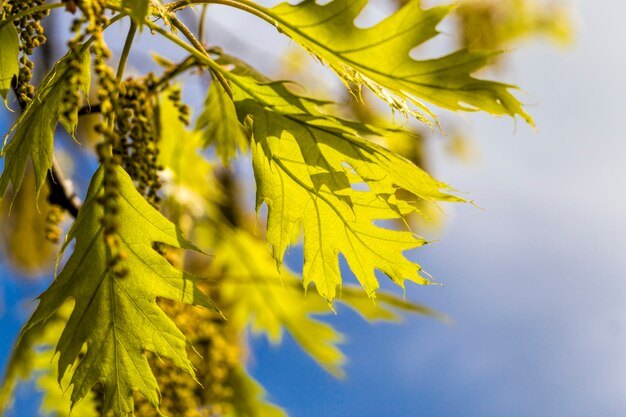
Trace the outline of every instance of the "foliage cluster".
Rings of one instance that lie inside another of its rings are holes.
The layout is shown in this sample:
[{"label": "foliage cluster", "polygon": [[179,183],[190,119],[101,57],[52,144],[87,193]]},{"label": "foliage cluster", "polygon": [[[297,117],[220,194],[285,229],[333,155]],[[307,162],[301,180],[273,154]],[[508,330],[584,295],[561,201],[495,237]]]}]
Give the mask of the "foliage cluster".
[{"label": "foliage cluster", "polygon": [[[368,320],[398,320],[400,311],[437,316],[429,309],[378,290],[378,270],[403,288],[406,281],[429,285],[430,279],[405,252],[428,243],[411,230],[412,219],[439,202],[465,202],[449,187],[424,171],[420,137],[387,121],[363,101],[377,96],[393,110],[426,126],[439,127],[435,108],[516,116],[533,123],[511,91],[515,86],[472,76],[498,58],[498,48],[530,32],[545,31],[564,37],[563,24],[549,24],[560,12],[530,8],[531,1],[465,1],[457,8],[446,6],[423,8],[417,0],[396,0],[388,17],[366,29],[354,24],[369,0],[334,0],[323,5],[311,0],[266,7],[250,0],[184,0],[165,3],[154,0],[4,0],[0,14],[0,94],[8,107],[22,110],[7,135],[1,154],[4,166],[0,179],[1,219],[7,257],[28,270],[47,268],[47,260],[58,251],[55,277],[19,337],[0,392],[0,413],[9,406],[16,383],[35,374],[44,393],[44,410],[62,417],[72,409],[81,416],[284,416],[286,412],[264,400],[262,388],[246,373],[246,331],[265,335],[276,344],[287,331],[313,359],[333,374],[342,375],[341,334],[314,315],[333,313],[333,302],[343,303]],[[264,20],[338,75],[352,98],[341,113],[331,110],[330,102],[302,95],[293,83],[273,80],[216,46],[204,43],[204,24],[192,31],[179,17],[183,10],[195,7],[202,17],[217,4],[235,8]],[[87,144],[80,156],[98,163],[84,198],[74,195],[62,173],[68,168],[57,162],[59,123],[76,141]],[[160,72],[125,78],[125,70],[137,32],[148,33],[186,53],[178,63],[156,55]],[[72,17],[66,52],[33,87],[37,49],[46,43],[45,18],[55,9]],[[230,168],[232,161],[250,151],[256,184],[256,211],[268,208],[264,233],[240,202],[239,180]],[[457,16],[462,48],[439,58],[416,60],[410,52],[438,36],[438,24],[452,12]],[[179,80],[200,77],[209,83],[206,100],[193,125],[190,107],[183,101]],[[107,29],[127,21],[128,33],[120,57],[113,57],[103,35]],[[286,251],[302,239],[304,259],[301,275],[283,264]],[[362,288],[346,284],[338,258],[343,257]],[[64,215],[74,219],[59,249]],[[305,294],[311,286],[321,295]]]}]

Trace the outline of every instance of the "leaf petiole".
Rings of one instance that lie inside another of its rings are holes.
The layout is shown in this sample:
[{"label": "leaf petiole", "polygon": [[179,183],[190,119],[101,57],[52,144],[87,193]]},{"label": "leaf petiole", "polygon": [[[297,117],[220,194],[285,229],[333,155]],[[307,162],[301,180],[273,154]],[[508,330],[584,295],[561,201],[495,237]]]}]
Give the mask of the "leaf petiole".
[{"label": "leaf petiole", "polygon": [[128,58],[133,41],[137,30],[137,26],[131,17],[131,22],[130,26],[124,45],[117,70],[116,77],[117,82],[120,83],[122,79],[125,68]]},{"label": "leaf petiole", "polygon": [[[208,53],[205,48],[202,44],[193,34],[180,20],[174,16],[170,16],[170,21],[174,27],[181,31],[182,34],[189,40],[196,50],[200,51],[204,57],[212,61]],[[228,83],[220,71],[216,70],[215,68],[211,68],[211,72],[222,86],[232,100],[232,92],[230,87]]]}]

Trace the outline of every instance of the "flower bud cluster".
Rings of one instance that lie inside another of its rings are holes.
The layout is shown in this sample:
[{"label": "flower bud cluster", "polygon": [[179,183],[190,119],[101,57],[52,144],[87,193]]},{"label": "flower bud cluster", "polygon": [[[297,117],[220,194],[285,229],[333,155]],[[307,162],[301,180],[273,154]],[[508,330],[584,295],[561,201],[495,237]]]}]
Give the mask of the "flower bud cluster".
[{"label": "flower bud cluster", "polygon": [[103,215],[102,220],[104,241],[108,249],[107,261],[109,270],[118,278],[123,278],[127,276],[129,271],[123,261],[127,258],[126,252],[122,249],[119,234],[120,223],[119,200],[120,195],[119,190],[120,185],[117,176],[117,168],[120,164],[119,157],[114,156],[110,157],[110,145],[106,143],[102,143],[97,146],[97,151],[101,161],[104,171],[104,175],[101,194],[97,197],[96,203],[102,206]]},{"label": "flower bud cluster", "polygon": [[81,84],[81,56],[83,52],[83,42],[85,41],[86,35],[82,27],[87,21],[86,17],[82,16],[73,20],[70,30],[74,33],[74,37],[68,42],[68,62],[67,75],[63,87],[63,99],[61,103],[60,116],[59,114],[60,121],[70,126],[75,126],[78,122],[77,110],[81,103],[81,96],[79,91]]},{"label": "flower bud cluster", "polygon": [[74,11],[79,8],[83,15],[73,20],[71,29],[75,36],[68,44],[70,51],[69,65],[70,69],[70,81],[65,92],[65,98],[68,103],[64,106],[62,117],[69,121],[74,117],[71,110],[76,108],[79,98],[77,86],[80,82],[80,56],[82,52],[83,44],[87,37],[93,38],[90,51],[93,56],[93,69],[98,82],[97,95],[103,122],[96,126],[96,131],[103,136],[104,143],[114,148],[118,141],[112,127],[115,114],[115,104],[117,100],[118,90],[114,71],[106,62],[111,57],[111,53],[104,41],[103,30],[109,23],[109,19],[105,14],[106,0],[71,0],[66,1],[68,9]]},{"label": "flower bud cluster", "polygon": [[218,416],[231,415],[233,411],[234,390],[229,383],[232,370],[241,360],[241,348],[234,336],[233,329],[222,320],[215,321],[203,321],[198,332],[206,337],[208,337],[202,345],[203,353],[208,363],[200,376],[200,382],[206,387],[202,395],[204,399],[205,409],[203,416]]},{"label": "flower bud cluster", "polygon": [[158,163],[158,140],[156,116],[157,97],[155,91],[155,87],[158,81],[153,74],[148,74],[144,79],[129,79],[121,84],[118,102],[115,132],[120,139],[119,145],[113,152],[121,157],[123,167],[135,181],[138,190],[155,208],[161,200],[157,194],[162,184],[157,172],[163,169]]},{"label": "flower bud cluster", "polygon": [[[22,105],[28,104],[34,96],[35,88],[30,83],[33,77],[33,72],[34,64],[28,57],[34,53],[35,48],[46,42],[46,38],[41,21],[48,15],[49,11],[45,10],[27,14],[20,18],[13,21],[19,35],[20,42],[19,47],[21,54],[19,58],[19,71],[15,87],[18,98]],[[16,15],[30,9],[44,4],[46,0],[8,0],[3,3],[3,10],[6,16]]]},{"label": "flower bud cluster", "polygon": [[62,232],[62,230],[59,226],[63,219],[64,215],[64,210],[59,206],[53,203],[48,211],[46,218],[45,237],[50,242],[55,244],[59,243]]},{"label": "flower bud cluster", "polygon": [[[232,378],[232,370],[241,360],[243,354],[241,345],[240,334],[219,313],[206,309],[201,309],[167,300],[159,300],[159,305],[187,337],[194,350],[188,353],[196,372],[197,382],[170,363],[157,360],[151,361],[152,368],[157,378],[162,396],[160,410],[163,414],[184,417],[220,417],[233,414],[234,390],[230,382]],[[144,398],[137,398],[135,404],[135,417],[155,417],[157,413]]]},{"label": "flower bud cluster", "polygon": [[[103,29],[108,23],[108,18],[104,15],[106,0],[92,0],[74,2],[82,12],[84,17],[75,20],[72,28],[77,34],[69,46],[76,48],[73,53],[78,58],[80,44],[85,38],[79,34],[81,26],[85,25],[84,36],[94,37],[90,52],[93,56],[94,70],[98,82],[97,95],[103,121],[95,126],[96,133],[100,134],[103,138],[103,142],[97,145],[96,150],[100,163],[104,169],[102,188],[97,198],[96,203],[102,206],[103,216],[101,220],[103,228],[104,241],[107,247],[107,258],[108,268],[116,278],[124,278],[130,273],[124,262],[128,255],[121,247],[121,240],[119,234],[120,223],[119,202],[120,197],[118,173],[118,167],[122,164],[119,156],[113,155],[112,150],[119,146],[120,141],[113,127],[115,119],[119,91],[113,70],[106,62],[112,56],[103,38]],[[80,71],[79,61],[75,61],[75,70]]]},{"label": "flower bud cluster", "polygon": [[190,111],[189,106],[183,103],[180,88],[176,86],[172,86],[169,93],[168,97],[176,108],[178,112],[178,118],[181,122],[187,126],[190,124]]}]

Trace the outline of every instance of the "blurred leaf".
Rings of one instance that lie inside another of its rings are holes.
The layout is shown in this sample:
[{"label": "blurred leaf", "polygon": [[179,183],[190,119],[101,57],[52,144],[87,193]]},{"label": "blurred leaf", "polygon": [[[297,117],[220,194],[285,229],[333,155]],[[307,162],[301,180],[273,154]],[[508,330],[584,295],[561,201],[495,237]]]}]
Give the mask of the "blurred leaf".
[{"label": "blurred leaf", "polygon": [[165,169],[162,175],[164,180],[163,192],[185,206],[195,215],[200,216],[205,214],[210,216],[215,210],[214,205],[221,200],[222,196],[213,174],[213,166],[200,152],[203,142],[203,134],[199,131],[189,131],[185,126],[176,116],[176,108],[165,92],[160,98],[159,103],[159,162]]},{"label": "blurred leaf", "polygon": [[568,11],[564,6],[554,2],[548,3],[544,1],[528,0],[463,0],[455,10],[459,20],[461,40],[464,46],[475,49],[500,49],[508,47],[511,43],[531,36],[544,35],[559,42],[565,43],[571,40],[571,23]]},{"label": "blurred leaf", "polygon": [[408,313],[429,316],[446,322],[447,317],[426,306],[407,301],[393,294],[383,292],[379,292],[375,302],[363,296],[363,292],[358,288],[350,286],[345,286],[342,290],[340,302],[345,304],[357,312],[365,319],[371,321],[401,321],[401,316],[397,313]]},{"label": "blurred leaf", "polygon": [[4,100],[6,106],[7,104],[7,98],[10,90],[13,77],[18,75],[19,69],[18,54],[19,56],[19,38],[15,27],[11,22],[0,27],[0,45],[3,45],[0,49],[0,95]]},{"label": "blurred leaf", "polygon": [[[3,254],[10,264],[24,274],[29,275],[35,275],[46,270],[50,270],[54,264],[56,251],[58,247],[45,238],[47,222],[46,217],[51,208],[47,200],[47,191],[40,195],[37,205],[33,170],[28,168],[24,176],[21,190],[16,196],[9,192],[9,197],[0,203],[0,234],[2,238],[2,244]],[[47,186],[43,186],[46,191]]]},{"label": "blurred leaf", "polygon": [[235,394],[233,399],[234,413],[222,416],[225,417],[287,417],[287,414],[280,408],[264,400],[266,394],[264,389],[240,366],[231,370],[228,385],[232,387]]},{"label": "blurred leaf", "polygon": [[451,135],[447,138],[446,151],[449,155],[461,161],[469,164],[479,159],[479,152],[476,146],[468,135],[460,131]]},{"label": "blurred leaf", "polygon": [[[51,414],[55,417],[69,417],[71,407],[70,398],[61,387],[63,385],[67,386],[73,373],[73,369],[68,370],[60,386],[57,371],[58,357],[55,353],[54,347],[58,341],[71,310],[71,302],[65,304],[46,322],[35,327],[26,335],[20,339],[9,361],[0,392],[0,415],[10,407],[16,385],[21,380],[36,379],[38,388],[42,391],[43,395],[41,409],[45,415]],[[98,417],[93,399],[93,394],[89,393],[72,411],[81,417]]]},{"label": "blurred leaf", "polygon": [[[45,326],[41,323],[32,327],[31,331],[20,338],[14,348],[6,369],[0,390],[0,416],[12,405],[14,392],[15,388],[20,381],[29,379],[32,373],[36,354],[35,346],[44,336]],[[56,317],[50,317],[49,320],[52,324]]]},{"label": "blurred leaf", "polygon": [[205,102],[203,110],[197,120],[196,129],[201,130],[203,134],[204,146],[208,147],[215,144],[216,153],[221,159],[225,166],[229,165],[231,159],[237,157],[237,150],[243,153],[247,152],[249,139],[245,127],[239,122],[233,102],[219,82],[212,80]]},{"label": "blurred leaf", "polygon": [[[328,314],[332,312],[325,301],[321,297],[307,296],[300,283],[300,278],[284,265],[278,272],[265,242],[246,231],[228,226],[222,221],[205,221],[197,224],[198,240],[211,249],[214,259],[207,273],[216,279],[221,305],[229,308],[227,318],[230,325],[243,329],[249,326],[255,334],[266,334],[269,340],[276,344],[281,342],[283,330],[289,333],[305,352],[332,374],[342,377],[345,358],[337,346],[344,337],[330,325],[313,318],[314,315]],[[440,314],[426,307],[409,302],[391,294],[379,293],[375,303],[360,288],[344,286],[338,301],[353,309],[364,318],[371,321],[400,321],[397,311],[443,318]]]},{"label": "blurred leaf", "polygon": [[224,276],[219,280],[220,298],[222,303],[229,307],[230,315],[226,318],[235,326],[243,330],[249,325],[253,332],[266,334],[273,344],[281,341],[283,328],[290,333],[299,345],[324,368],[336,375],[342,375],[341,366],[346,359],[336,345],[342,340],[342,336],[329,325],[312,318],[310,314],[320,314],[329,312],[328,306],[318,297],[305,297],[298,278],[285,267],[278,272],[265,243],[246,232],[216,224],[214,232],[218,240],[213,246],[212,252],[215,257],[211,265],[211,271],[218,276]]}]

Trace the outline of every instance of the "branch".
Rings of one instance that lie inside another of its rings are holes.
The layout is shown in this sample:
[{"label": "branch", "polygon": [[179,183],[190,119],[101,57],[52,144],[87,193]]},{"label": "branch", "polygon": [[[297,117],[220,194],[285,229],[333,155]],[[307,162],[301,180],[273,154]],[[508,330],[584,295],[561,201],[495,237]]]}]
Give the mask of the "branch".
[{"label": "branch", "polygon": [[101,112],[101,108],[100,104],[95,104],[91,105],[86,105],[82,107],[78,110],[78,116],[83,116],[100,113]]},{"label": "branch", "polygon": [[249,0],[181,0],[166,4],[168,11],[173,12],[197,4],[218,4],[233,7],[254,15],[274,25],[276,24],[275,20],[265,12],[267,9]]},{"label": "branch", "polygon": [[207,4],[203,4],[202,6],[202,10],[200,14],[198,26],[198,37],[201,42],[203,41],[205,32],[205,22],[206,18]]},{"label": "branch", "polygon": [[56,160],[53,157],[53,164],[51,170],[47,175],[47,181],[50,188],[50,192],[48,198],[48,202],[58,206],[68,211],[72,217],[76,218],[79,210],[82,205],[80,198],[74,193],[71,181],[65,178]]},{"label": "branch", "polygon": [[177,64],[173,64],[167,68],[164,72],[162,76],[157,82],[154,88],[158,91],[160,91],[174,78],[188,70],[197,66],[200,64],[194,56],[187,56],[184,60]]},{"label": "branch", "polygon": [[124,45],[121,57],[119,63],[116,75],[116,80],[118,84],[121,82],[130,51],[137,29],[137,26],[131,18],[131,23]]},{"label": "branch", "polygon": [[[173,26],[179,30],[190,42],[194,46],[197,51],[201,52],[204,57],[212,61],[212,60],[205,48],[202,44],[184,24],[176,17],[172,15],[170,16],[170,20]],[[232,99],[233,95],[230,86],[225,78],[221,72],[216,70],[214,67],[209,67],[210,71],[216,79],[222,86],[229,97]]]}]

